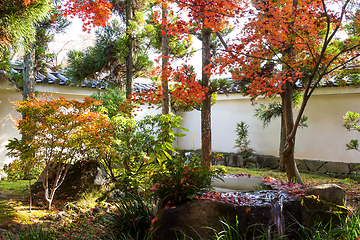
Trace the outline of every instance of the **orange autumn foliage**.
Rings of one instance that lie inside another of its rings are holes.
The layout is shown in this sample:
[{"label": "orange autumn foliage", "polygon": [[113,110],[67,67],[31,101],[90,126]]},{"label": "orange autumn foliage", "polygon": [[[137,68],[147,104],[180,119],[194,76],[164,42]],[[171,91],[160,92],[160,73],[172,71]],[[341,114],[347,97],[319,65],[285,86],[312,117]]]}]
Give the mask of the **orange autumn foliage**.
[{"label": "orange autumn foliage", "polygon": [[26,6],[32,3],[32,2],[36,2],[38,0],[24,0],[24,5]]},{"label": "orange autumn foliage", "polygon": [[[171,37],[175,36],[180,40],[188,38],[189,34],[199,33],[203,28],[211,28],[213,32],[221,31],[225,26],[229,26],[231,17],[242,15],[240,1],[218,0],[171,0],[169,1],[161,0],[154,1],[165,8],[172,9],[173,6],[182,12],[176,22],[170,22],[169,18],[163,18],[160,11],[155,11],[152,16],[154,22],[161,24],[162,28],[167,29],[167,34]],[[185,76],[183,67],[173,68],[169,63],[166,69],[155,68],[155,72],[162,77],[162,81],[167,81],[174,80],[174,76],[177,75],[177,83],[171,93],[172,99],[181,104],[191,105],[202,102],[209,91],[208,87],[201,86],[195,77],[190,79]],[[132,95],[131,100],[140,103],[156,104],[160,103],[163,98],[163,91],[161,86],[155,90],[151,90],[144,93],[137,93]],[[202,70],[206,75],[211,76],[213,65],[208,65]],[[168,57],[170,62],[172,58]]]},{"label": "orange autumn foliage", "polygon": [[[187,69],[186,64],[176,68],[171,68],[170,63],[166,70],[167,81],[172,80],[171,95],[172,100],[177,102],[179,104],[192,106],[196,103],[200,103],[204,99],[205,93],[209,90],[205,87],[201,86],[199,82],[195,79],[196,75],[195,74],[190,76],[186,75]],[[142,105],[147,104],[152,105],[156,105],[160,104],[164,96],[162,87],[160,84],[156,89],[151,89],[139,93],[135,93],[131,95],[128,101],[136,104]],[[156,68],[154,72],[158,71],[157,73],[162,70],[160,68]],[[123,110],[125,108],[120,108]]]},{"label": "orange autumn foliage", "polygon": [[71,100],[61,97],[57,99],[49,99],[45,96],[42,98],[34,98],[26,101],[18,102],[19,101],[12,102],[17,108],[17,112],[21,113],[26,118],[13,119],[16,126],[23,136],[21,140],[17,139],[11,140],[7,147],[10,150],[9,155],[17,159],[18,166],[29,172],[33,166],[42,167],[42,170],[47,170],[51,165],[56,166],[57,169],[55,177],[56,181],[51,182],[46,171],[43,179],[43,185],[48,208],[50,209],[56,191],[62,183],[67,174],[70,164],[81,160],[94,158],[101,159],[105,154],[109,152],[112,142],[113,128],[111,124],[110,119],[103,114],[90,111],[93,106],[101,104],[101,102],[88,97],[82,102]]},{"label": "orange autumn foliage", "polygon": [[[256,3],[253,8],[249,7],[247,13],[247,22],[243,25],[243,29],[224,54],[215,62],[221,66],[219,73],[223,73],[232,70],[232,78],[235,80],[248,82],[247,89],[251,96],[262,94],[269,96],[282,92],[285,82],[292,82],[296,79],[307,79],[317,68],[326,67],[330,69],[335,66],[343,65],[358,54],[359,45],[354,38],[349,43],[349,51],[340,53],[343,46],[337,41],[338,36],[332,36],[333,32],[345,31],[345,20],[352,10],[339,0],[330,1],[308,0],[296,1],[297,5],[295,9],[291,0],[283,1],[268,1],[264,3]],[[265,71],[264,64],[266,62],[282,67],[273,68]],[[346,6],[342,11],[342,7],[332,8],[333,3]],[[291,54],[285,53],[291,48]],[[251,0],[247,3],[251,7]],[[264,14],[258,14],[258,10]]]},{"label": "orange autumn foliage", "polygon": [[[80,0],[82,1],[76,0],[61,0],[61,2],[64,2],[63,6],[58,6],[58,8],[62,10],[62,12],[65,17],[69,16],[72,18],[76,16],[80,18],[83,22],[83,31],[87,31],[89,32],[92,27],[101,26],[105,26],[109,20],[112,14],[112,4],[107,0]],[[23,5],[27,6],[33,2],[35,2],[38,0],[23,0]]]},{"label": "orange autumn foliage", "polygon": [[[281,154],[284,160],[288,180],[302,183],[294,158],[295,138],[302,117],[309,100],[316,88],[323,82],[329,81],[338,74],[338,70],[345,69],[352,65],[357,65],[360,57],[360,41],[358,23],[356,14],[359,0],[272,0],[263,2],[243,0],[248,6],[244,22],[241,26],[241,31],[228,47],[222,56],[216,60],[216,64],[220,65],[219,73],[231,71],[233,80],[237,80],[250,96],[255,97],[259,95],[272,96],[278,93],[281,98],[283,120],[285,127],[286,136],[284,149]],[[302,101],[298,111],[294,115],[292,107],[292,96],[295,91],[302,91]]]},{"label": "orange autumn foliage", "polygon": [[182,20],[188,19],[189,25],[198,26],[193,30],[197,31],[205,28],[211,28],[215,32],[219,31],[230,24],[230,18],[236,16],[237,18],[241,16],[242,12],[241,1],[237,0],[166,0],[156,0],[156,2],[165,2],[174,4],[180,9],[187,12],[186,13],[187,16]]},{"label": "orange autumn foliage", "polygon": [[83,22],[83,31],[90,31],[91,28],[97,26],[105,26],[109,20],[112,14],[112,4],[107,0],[85,0],[81,1],[75,0],[67,0],[63,7],[59,7],[62,11],[65,17],[69,16],[72,18],[76,16],[80,18]]}]

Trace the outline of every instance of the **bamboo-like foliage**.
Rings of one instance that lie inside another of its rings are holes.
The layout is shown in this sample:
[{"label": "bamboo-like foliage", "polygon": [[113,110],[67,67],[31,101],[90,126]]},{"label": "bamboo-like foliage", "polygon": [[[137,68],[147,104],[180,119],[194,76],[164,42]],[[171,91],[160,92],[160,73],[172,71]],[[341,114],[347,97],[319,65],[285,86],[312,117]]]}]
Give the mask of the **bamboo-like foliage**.
[{"label": "bamboo-like foliage", "polygon": [[26,6],[23,0],[4,0],[0,2],[0,49],[5,49],[11,46],[14,47],[17,43],[22,42],[26,48],[28,46],[33,42],[35,34],[35,28],[34,24],[43,21],[46,17],[52,8],[52,3],[47,0],[40,0],[32,2]]}]

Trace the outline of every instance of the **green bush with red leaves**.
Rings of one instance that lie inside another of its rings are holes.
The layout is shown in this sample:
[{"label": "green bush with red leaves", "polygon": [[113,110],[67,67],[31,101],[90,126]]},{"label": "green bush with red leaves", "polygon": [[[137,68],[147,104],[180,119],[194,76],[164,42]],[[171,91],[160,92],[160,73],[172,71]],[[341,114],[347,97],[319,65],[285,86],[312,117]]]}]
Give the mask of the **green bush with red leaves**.
[{"label": "green bush with red leaves", "polygon": [[204,169],[202,165],[196,161],[193,161],[185,165],[185,159],[182,157],[177,157],[172,160],[167,162],[165,168],[162,170],[160,170],[152,175],[153,185],[150,190],[153,196],[157,197],[161,201],[163,205],[168,204],[175,204],[182,201],[194,199],[197,194],[210,190],[211,181],[211,177],[215,177],[215,172]]}]

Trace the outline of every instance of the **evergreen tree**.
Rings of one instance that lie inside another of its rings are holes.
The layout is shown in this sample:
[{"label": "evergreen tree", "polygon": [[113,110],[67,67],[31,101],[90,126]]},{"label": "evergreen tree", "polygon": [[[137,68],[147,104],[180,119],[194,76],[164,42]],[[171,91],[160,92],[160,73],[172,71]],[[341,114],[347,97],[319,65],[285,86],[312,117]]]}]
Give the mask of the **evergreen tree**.
[{"label": "evergreen tree", "polygon": [[0,68],[3,70],[9,70],[10,66],[10,61],[11,51],[18,48],[20,42],[27,50],[32,45],[35,35],[35,28],[34,24],[44,20],[51,9],[53,5],[47,0],[39,0],[26,5],[23,0],[2,0],[0,3]]},{"label": "evergreen tree", "polygon": [[[104,84],[108,84],[124,88],[126,76],[127,75],[126,64],[128,54],[127,49],[127,37],[124,26],[119,20],[113,20],[110,24],[97,30],[96,35],[95,46],[86,48],[85,51],[70,51],[68,54],[69,62],[69,66],[66,73],[67,76],[77,83],[83,82],[86,79],[100,79]],[[149,58],[149,53],[150,45],[145,41],[146,29],[139,27],[135,35],[137,40],[133,42],[134,55],[133,56],[133,75],[136,77],[143,76],[152,65],[152,63]]]},{"label": "evergreen tree", "polygon": [[38,0],[26,5],[23,0],[2,0],[0,3],[0,49],[6,48],[15,47],[17,43],[21,42],[26,46],[31,45],[34,39],[35,33],[35,28],[34,23],[40,22],[45,19],[52,7],[52,3],[47,0]]}]

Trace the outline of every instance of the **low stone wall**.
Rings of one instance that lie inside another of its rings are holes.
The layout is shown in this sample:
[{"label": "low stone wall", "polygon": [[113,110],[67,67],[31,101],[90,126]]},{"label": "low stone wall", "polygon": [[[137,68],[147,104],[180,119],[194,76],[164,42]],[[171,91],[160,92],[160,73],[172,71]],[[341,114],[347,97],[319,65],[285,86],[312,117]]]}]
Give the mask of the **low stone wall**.
[{"label": "low stone wall", "polygon": [[[296,159],[296,163],[298,168],[300,172],[309,172],[311,173],[329,175],[330,177],[345,178],[355,178],[356,174],[360,175],[360,163],[355,163],[335,162],[316,160]],[[243,159],[239,153],[228,153],[221,152],[217,153],[214,153],[213,161],[213,165],[220,165],[236,167],[255,168],[261,168],[280,169],[279,164],[279,157],[271,155],[262,155],[256,154],[247,159]],[[199,151],[195,150],[184,150],[180,153],[184,155],[186,152],[199,153]]]},{"label": "low stone wall", "polygon": [[[332,177],[345,178],[354,178],[356,174],[360,174],[360,164],[339,162],[335,162],[316,160],[296,159],[296,163],[299,171],[302,172],[307,172],[319,174],[324,174],[328,175]],[[228,154],[222,159],[214,160],[213,165],[221,165],[237,167],[258,168],[262,168],[279,169],[279,157],[274,156],[270,155],[254,155],[248,159],[244,160],[240,154]]]}]

